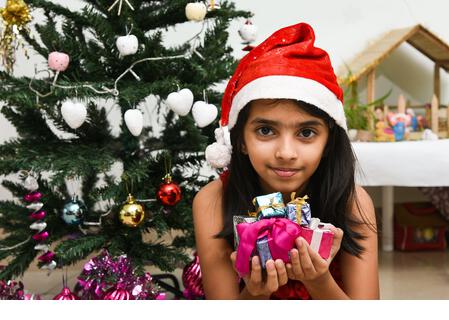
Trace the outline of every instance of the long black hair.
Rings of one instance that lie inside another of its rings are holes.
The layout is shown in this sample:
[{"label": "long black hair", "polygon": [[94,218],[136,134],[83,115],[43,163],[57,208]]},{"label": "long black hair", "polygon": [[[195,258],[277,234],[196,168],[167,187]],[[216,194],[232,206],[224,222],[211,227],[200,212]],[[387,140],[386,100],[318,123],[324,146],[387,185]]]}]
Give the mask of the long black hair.
[{"label": "long black hair", "polygon": [[[365,239],[362,235],[354,231],[351,226],[362,223],[369,223],[365,220],[357,221],[349,216],[350,211],[354,203],[360,208],[355,195],[355,157],[347,133],[327,113],[313,105],[300,101],[294,100],[301,109],[313,116],[321,119],[329,126],[329,137],[322,158],[318,167],[311,177],[302,195],[308,195],[313,217],[318,217],[321,221],[330,223],[342,229],[344,233],[342,244],[343,250],[358,257],[364,249],[357,240]],[[230,131],[232,150],[231,161],[229,167],[229,177],[223,187],[223,217],[224,227],[217,237],[226,239],[232,247],[233,231],[233,215],[241,215],[253,211],[252,198],[263,194],[259,181],[258,175],[254,169],[247,155],[242,152],[244,127],[248,119],[251,102],[240,111],[236,124]]]}]

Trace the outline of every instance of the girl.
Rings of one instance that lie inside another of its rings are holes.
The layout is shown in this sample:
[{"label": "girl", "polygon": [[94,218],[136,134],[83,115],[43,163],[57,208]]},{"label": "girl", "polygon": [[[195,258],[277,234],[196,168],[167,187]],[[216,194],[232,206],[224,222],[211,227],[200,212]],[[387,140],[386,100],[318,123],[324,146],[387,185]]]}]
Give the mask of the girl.
[{"label": "girl", "polygon": [[[240,62],[224,93],[220,126],[215,133],[217,141],[206,149],[206,158],[211,165],[217,168],[226,167],[219,179],[210,183],[200,190],[193,201],[193,213],[196,241],[206,299],[379,299],[376,220],[372,202],[368,194],[354,183],[355,160],[346,131],[346,124],[342,102],[342,90],[338,85],[327,52],[314,46],[315,37],[313,30],[308,24],[300,23],[278,31],[246,55]],[[298,196],[308,195],[313,216],[333,225],[334,241],[329,259],[324,260],[300,237],[296,239],[296,247],[290,251],[291,262],[269,260],[266,264],[266,277],[262,276],[261,262],[257,256],[252,257],[250,274],[244,276],[239,283],[235,267],[236,253],[233,249],[233,215],[240,215],[255,210],[251,206],[253,197],[278,191],[283,194],[285,203],[289,201],[291,192],[296,191]]]}]

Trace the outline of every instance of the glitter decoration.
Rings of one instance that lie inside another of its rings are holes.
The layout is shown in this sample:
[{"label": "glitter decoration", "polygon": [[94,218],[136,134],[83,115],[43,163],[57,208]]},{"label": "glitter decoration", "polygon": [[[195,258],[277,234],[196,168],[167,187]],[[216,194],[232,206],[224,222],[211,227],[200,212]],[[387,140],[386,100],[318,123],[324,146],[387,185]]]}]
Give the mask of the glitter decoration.
[{"label": "glitter decoration", "polygon": [[20,37],[20,32],[24,30],[28,32],[26,25],[31,21],[31,17],[28,5],[22,0],[7,0],[5,7],[0,9],[0,15],[3,21],[3,28],[0,38],[0,59],[6,70],[6,72],[11,74],[13,71],[13,66],[15,62],[15,52],[18,47],[24,45],[18,40]]}]

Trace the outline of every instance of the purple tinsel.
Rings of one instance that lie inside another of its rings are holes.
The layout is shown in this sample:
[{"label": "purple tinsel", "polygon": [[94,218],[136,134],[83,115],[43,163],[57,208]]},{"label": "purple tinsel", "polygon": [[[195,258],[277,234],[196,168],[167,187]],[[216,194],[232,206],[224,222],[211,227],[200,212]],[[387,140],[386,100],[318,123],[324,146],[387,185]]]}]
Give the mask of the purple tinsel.
[{"label": "purple tinsel", "polygon": [[[149,300],[157,299],[161,293],[153,286],[151,275],[147,272],[142,275],[136,275],[133,267],[126,255],[122,255],[116,258],[111,257],[107,250],[103,250],[98,256],[93,258],[86,263],[82,272],[78,278],[78,282],[75,288],[75,291],[81,299],[100,300],[113,297],[121,297],[124,299]],[[129,294],[119,294],[121,295],[110,294],[115,291],[126,292]]]},{"label": "purple tinsel", "polygon": [[23,282],[10,280],[6,282],[7,281],[0,280],[0,300],[40,300],[40,296],[27,293],[25,293]]}]

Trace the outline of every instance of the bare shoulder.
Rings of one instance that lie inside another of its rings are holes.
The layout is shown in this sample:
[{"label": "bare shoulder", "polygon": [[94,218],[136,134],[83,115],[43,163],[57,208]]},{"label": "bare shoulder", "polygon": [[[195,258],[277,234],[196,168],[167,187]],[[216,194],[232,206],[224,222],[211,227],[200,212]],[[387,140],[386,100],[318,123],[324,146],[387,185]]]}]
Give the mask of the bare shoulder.
[{"label": "bare shoulder", "polygon": [[222,183],[219,179],[211,182],[206,185],[195,195],[192,207],[195,230],[197,236],[197,240],[206,240],[210,239],[223,229],[223,218],[222,199],[223,187]]},{"label": "bare shoulder", "polygon": [[208,299],[236,299],[239,295],[239,289],[237,280],[237,276],[233,268],[230,256],[232,248],[225,239],[215,237],[223,228],[223,217],[222,198],[223,188],[221,180],[216,180],[209,183],[200,190],[196,195],[193,201],[193,217],[196,245],[199,258],[202,275],[202,282],[205,294]]},{"label": "bare shoulder", "polygon": [[202,203],[207,201],[212,196],[217,196],[221,194],[222,192],[223,187],[222,182],[218,179],[210,182],[202,188],[200,190],[196,195],[194,199],[194,201]]},{"label": "bare shoulder", "polygon": [[376,227],[376,218],[375,211],[372,199],[368,193],[363,187],[356,184],[354,201],[352,205],[352,209],[351,212],[352,216],[355,220]]},{"label": "bare shoulder", "polygon": [[356,241],[363,249],[359,257],[343,250],[341,253],[340,261],[342,276],[342,288],[351,299],[379,299],[378,258],[378,241],[374,206],[370,196],[361,186],[356,186],[354,199],[351,212],[352,220],[356,222],[351,224],[351,229],[359,233],[363,238]]},{"label": "bare shoulder", "polygon": [[222,183],[219,179],[210,182],[202,188],[200,190],[195,196],[193,200],[193,211],[194,217],[204,216],[208,213],[212,213],[213,216],[221,215],[222,199],[223,187]]}]

